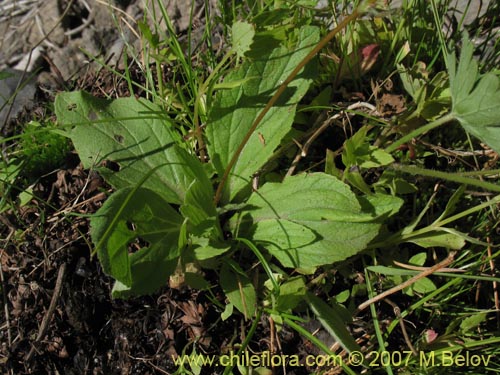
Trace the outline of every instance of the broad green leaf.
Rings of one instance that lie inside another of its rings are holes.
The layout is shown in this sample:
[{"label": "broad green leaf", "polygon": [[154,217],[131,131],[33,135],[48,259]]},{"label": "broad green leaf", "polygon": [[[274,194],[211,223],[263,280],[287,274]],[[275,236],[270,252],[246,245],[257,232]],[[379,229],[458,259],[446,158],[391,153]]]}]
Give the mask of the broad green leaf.
[{"label": "broad green leaf", "polygon": [[351,137],[344,142],[344,146],[342,156],[342,160],[343,164],[347,167],[354,166],[358,165],[367,160],[369,156],[369,148],[370,146],[367,140],[367,133],[369,128],[366,125],[359,130]]},{"label": "broad green leaf", "polygon": [[479,325],[485,321],[487,317],[487,313],[480,312],[475,314],[474,314],[463,319],[460,324],[460,329],[461,333],[467,333],[479,327]]},{"label": "broad green leaf", "polygon": [[416,105],[415,110],[407,116],[404,116],[406,125],[412,127],[420,122],[420,117],[428,121],[435,119],[449,111],[450,103],[451,99],[448,87],[448,75],[444,72],[438,72],[431,80],[426,66],[423,62],[417,62],[410,71],[398,64],[398,68],[400,72],[400,77],[405,89],[412,97]]},{"label": "broad green leaf", "polygon": [[[140,187],[136,189],[126,188],[117,191],[111,196],[91,219],[91,237],[97,248],[97,253],[105,273],[109,274],[119,282],[113,296],[120,297],[152,293],[162,286],[166,284],[170,275],[174,271],[178,261],[179,253],[177,245],[182,218],[165,200],[162,196],[147,188]],[[132,244],[141,249],[129,253]]]},{"label": "broad green leaf", "polygon": [[417,236],[413,236],[406,240],[406,242],[410,242],[418,245],[425,248],[434,247],[443,247],[453,249],[461,249],[465,244],[465,240],[460,234],[450,233],[438,231],[432,231],[434,232],[425,233]]},{"label": "broad green leaf", "polygon": [[286,252],[296,248],[305,246],[314,242],[317,238],[316,234],[308,228],[300,224],[287,220],[271,218],[272,219],[264,219],[256,223],[255,224],[255,231],[252,236],[253,240],[264,244],[268,250],[273,249],[275,252],[281,250]]},{"label": "broad green leaf", "polygon": [[406,92],[410,95],[417,104],[420,104],[421,99],[425,98],[425,93],[426,87],[425,83],[429,81],[429,74],[424,63],[418,60],[411,69],[406,68],[401,64],[397,64],[398,71],[400,79]]},{"label": "broad green leaf", "polygon": [[184,217],[188,218],[191,224],[196,227],[201,225],[206,222],[209,222],[213,227],[217,213],[215,205],[213,201],[213,190],[211,184],[206,184],[201,180],[194,180],[186,192],[184,204],[181,206],[180,210]]},{"label": "broad green leaf", "polygon": [[474,48],[467,35],[464,34],[460,59],[457,66],[455,53],[446,54],[446,61],[450,82],[450,89],[452,97],[452,114],[460,123],[466,131],[475,136],[485,143],[497,152],[500,152],[500,82],[499,77],[495,74],[490,72],[480,76],[478,68],[478,64],[473,57],[473,52]]},{"label": "broad green leaf", "polygon": [[364,196],[358,197],[358,201],[359,201],[364,212],[370,213],[376,218],[380,220],[385,221],[386,217],[394,215],[398,213],[404,202],[403,200],[397,197],[390,195],[379,193],[372,194]]},{"label": "broad green leaf", "polygon": [[425,277],[418,280],[412,285],[411,286],[412,291],[422,294],[426,294],[431,292],[437,289],[436,285],[429,279],[429,278]]},{"label": "broad green leaf", "polygon": [[335,296],[335,300],[339,303],[341,304],[347,302],[348,298],[349,300],[350,294],[351,294],[349,289],[347,289],[339,293]]},{"label": "broad green leaf", "polygon": [[383,150],[369,144],[367,134],[370,127],[364,126],[345,142],[342,157],[342,161],[346,167],[355,166],[359,166],[362,168],[375,168],[391,164],[395,161],[390,154]]},{"label": "broad green leaf", "polygon": [[217,219],[218,215],[213,199],[213,190],[211,185],[206,185],[198,179],[191,184],[186,193],[184,204],[180,208],[182,215],[188,219],[190,239],[191,246],[183,256],[184,257],[192,256],[196,261],[204,261],[218,256],[228,251],[231,247],[226,243],[219,240],[222,238],[222,232]]},{"label": "broad green leaf", "polygon": [[168,117],[159,107],[144,99],[122,98],[110,101],[96,98],[85,92],[60,93],[56,99],[55,105],[58,121],[66,126],[72,126],[70,136],[85,168],[96,168],[109,183],[117,189],[138,184],[147,173],[156,167],[160,167],[145,181],[143,186],[152,190],[163,196],[169,203],[182,204],[185,192],[194,180],[198,179],[204,184],[211,185],[200,162],[178,145],[181,141]]},{"label": "broad green leaf", "polygon": [[424,253],[419,253],[414,255],[410,258],[408,262],[409,264],[418,266],[422,266],[424,265],[427,258],[427,254],[423,252]]},{"label": "broad green leaf", "polygon": [[[291,241],[280,247],[278,240],[269,245],[269,239],[261,241],[269,252],[279,260],[285,267],[310,268],[343,260],[361,251],[378,233],[380,225],[373,214],[376,210],[372,207],[368,213],[363,212],[360,204],[348,186],[336,178],[322,173],[296,175],[285,179],[283,183],[268,183],[252,194],[247,203],[250,208],[242,212],[240,216],[233,219],[232,225],[235,226],[241,223],[241,229],[245,231],[245,225],[250,219],[253,226],[248,234],[260,239],[266,239],[261,230],[267,235],[269,229],[266,225],[263,230],[260,222],[274,220],[280,223],[286,221],[298,224],[297,226],[283,225],[280,230],[288,231],[288,237]],[[308,242],[308,233],[301,228],[306,227],[316,235],[316,240]],[[299,239],[297,243],[292,243],[295,238]],[[295,229],[302,232],[295,234]],[[364,205],[370,205],[367,200]]]},{"label": "broad green leaf", "polygon": [[307,290],[304,280],[302,276],[298,276],[288,280],[280,285],[280,292],[276,300],[276,310],[282,312],[289,311],[293,309],[302,301],[303,301]]},{"label": "broad green leaf", "polygon": [[398,175],[394,170],[390,169],[385,169],[377,182],[372,185],[377,188],[377,190],[383,191],[387,188],[395,195],[401,195],[414,193],[418,190],[415,185],[407,181],[403,178]]},{"label": "broad green leaf", "polygon": [[242,80],[239,80],[227,82],[225,81],[221,83],[214,84],[213,87],[214,90],[218,90],[231,89],[239,87],[248,81],[249,81],[256,78],[257,77],[248,77]]},{"label": "broad green leaf", "polygon": [[389,165],[395,161],[391,155],[385,151],[376,147],[372,146],[370,148],[369,159],[360,164],[360,167],[365,168],[377,168],[383,166]]},{"label": "broad green leaf", "polygon": [[359,346],[346,328],[346,322],[344,319],[345,313],[334,301],[334,305],[329,305],[312,293],[306,293],[306,299],[312,311],[315,315],[317,319],[328,332],[346,351],[351,352],[361,350]]},{"label": "broad green leaf", "polygon": [[242,57],[246,52],[250,50],[250,47],[253,42],[253,38],[255,34],[254,27],[250,24],[246,22],[240,21],[236,21],[232,26],[232,49],[237,53],[238,57]]},{"label": "broad green leaf", "polygon": [[235,262],[229,261],[223,263],[220,272],[220,284],[230,303],[236,307],[241,313],[243,313],[246,319],[252,318],[255,312],[256,306],[256,293],[253,285],[240,267]]},{"label": "broad green leaf", "polygon": [[[300,32],[298,44],[291,51],[285,47],[280,47],[244,63],[224,79],[225,84],[236,81],[244,83],[231,89],[218,92],[208,119],[206,134],[208,142],[207,146],[210,157],[219,175],[222,176],[223,172],[256,118],[279,86],[314,46],[318,39],[318,29],[314,27],[304,27]],[[228,203],[245,187],[250,188],[251,178],[269,159],[284,137],[290,131],[297,104],[308,89],[312,76],[312,66],[308,65],[305,70],[291,83],[273,108],[269,111],[244,148],[225,186],[222,203]],[[245,81],[249,77],[253,78]]]},{"label": "broad green leaf", "polygon": [[366,195],[371,193],[371,189],[369,185],[365,181],[363,176],[360,170],[357,166],[352,167],[354,168],[349,168],[344,170],[342,177],[343,180],[350,185]]},{"label": "broad green leaf", "polygon": [[192,250],[194,259],[198,261],[204,261],[221,255],[230,250],[230,246],[229,243],[212,240],[206,237],[195,237],[192,239],[195,246],[194,246]]},{"label": "broad green leaf", "polygon": [[185,272],[184,275],[184,280],[185,284],[194,289],[201,290],[207,290],[211,288],[210,284],[204,276],[194,272]]}]

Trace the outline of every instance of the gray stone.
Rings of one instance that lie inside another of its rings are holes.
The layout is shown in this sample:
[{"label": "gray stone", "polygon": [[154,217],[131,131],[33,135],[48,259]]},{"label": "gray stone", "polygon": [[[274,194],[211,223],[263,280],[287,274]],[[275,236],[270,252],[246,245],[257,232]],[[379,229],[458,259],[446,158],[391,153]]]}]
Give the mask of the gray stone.
[{"label": "gray stone", "polygon": [[33,105],[33,101],[36,89],[35,80],[31,73],[13,69],[6,69],[0,72],[0,130],[2,130],[7,122],[14,118],[25,108],[29,108]]},{"label": "gray stone", "polygon": [[449,5],[449,14],[457,19],[459,23],[461,23],[465,26],[469,25],[475,21],[478,18],[484,15],[490,3],[490,0],[452,0]]}]

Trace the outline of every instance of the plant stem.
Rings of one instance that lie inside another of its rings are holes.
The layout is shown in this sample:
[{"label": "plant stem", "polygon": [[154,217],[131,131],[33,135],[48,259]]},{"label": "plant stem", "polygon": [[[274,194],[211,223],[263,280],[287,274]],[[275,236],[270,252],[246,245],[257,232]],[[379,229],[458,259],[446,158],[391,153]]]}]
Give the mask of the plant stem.
[{"label": "plant stem", "polygon": [[496,192],[500,192],[500,186],[496,184],[472,178],[467,177],[460,173],[451,173],[415,167],[415,166],[406,165],[395,163],[390,166],[394,169],[406,173],[414,175],[418,175],[446,180],[456,182],[461,184],[470,185]]},{"label": "plant stem", "polygon": [[[217,206],[221,198],[224,186],[230,173],[239,157],[243,149],[258,126],[264,117],[277,101],[290,83],[311,59],[332,40],[335,35],[343,29],[351,22],[357,19],[362,13],[359,6],[349,15],[345,18],[318,43],[303,59],[290,74],[284,82],[280,85],[275,93],[257,117],[243,139],[227,166],[215,193],[214,201]],[[372,6],[375,2],[375,0],[368,0],[368,6]]]},{"label": "plant stem", "polygon": [[[236,355],[239,358],[242,354],[244,350],[247,350],[247,348],[253,336],[260,321],[261,316],[262,314],[262,310],[258,308],[257,313],[257,314],[248,333],[247,333],[246,337],[244,341],[241,345]],[[225,368],[223,375],[228,375],[232,373],[232,370],[234,366],[235,365],[231,363],[230,365]]]},{"label": "plant stem", "polygon": [[236,238],[236,240],[241,242],[243,243],[252,250],[261,263],[270,280],[273,285],[273,292],[275,295],[279,295],[280,288],[278,283],[273,273],[269,264],[266,260],[262,254],[258,249],[252,242],[245,238],[240,237],[242,238]]},{"label": "plant stem", "polygon": [[390,246],[409,241],[413,238],[431,232],[435,231],[444,226],[450,223],[460,219],[464,217],[468,216],[473,213],[496,204],[500,203],[500,195],[498,195],[489,200],[488,201],[456,214],[445,219],[441,220],[423,228],[413,231],[407,234],[402,234],[401,231],[382,241],[373,243],[368,246],[367,249],[371,249]]},{"label": "plant stem", "polygon": [[361,304],[359,306],[354,315],[356,315],[367,307],[378,301],[379,301],[413,284],[419,280],[432,274],[436,272],[441,269],[446,267],[453,262],[455,253],[457,252],[453,251],[449,253],[447,258],[433,266],[422,272],[416,275],[404,282],[384,292],[373,297]]},{"label": "plant stem", "polygon": [[442,220],[437,223],[433,225],[437,226],[435,225],[443,226],[447,224],[467,216],[473,213],[496,204],[500,203],[500,196],[497,196],[483,203],[469,209],[461,212]]},{"label": "plant stem", "polygon": [[[386,351],[386,343],[383,337],[382,330],[378,317],[379,314],[377,312],[374,305],[370,305],[370,312],[372,317],[372,321],[376,338],[379,345],[379,351]],[[373,286],[369,277],[368,271],[365,267],[365,277],[367,288],[368,296],[372,299],[375,295],[374,286]],[[387,375],[394,375],[391,367],[389,362],[386,367],[384,365]]]},{"label": "plant stem", "polygon": [[438,119],[416,129],[393,143],[384,150],[389,153],[395,151],[399,147],[404,144],[410,141],[414,138],[433,129],[446,123],[453,120],[455,118],[453,114],[450,113]]}]

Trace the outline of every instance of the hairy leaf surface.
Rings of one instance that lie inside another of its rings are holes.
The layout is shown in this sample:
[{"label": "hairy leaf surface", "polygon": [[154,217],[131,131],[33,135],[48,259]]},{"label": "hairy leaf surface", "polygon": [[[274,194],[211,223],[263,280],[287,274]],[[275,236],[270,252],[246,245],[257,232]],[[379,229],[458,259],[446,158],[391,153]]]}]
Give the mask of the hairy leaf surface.
[{"label": "hairy leaf surface", "polygon": [[[304,27],[300,32],[298,44],[291,50],[285,47],[276,48],[268,54],[247,62],[227,76],[223,83],[244,82],[233,89],[219,91],[209,116],[206,133],[208,141],[207,148],[218,174],[222,175],[229,162],[258,115],[280,85],[314,46],[318,39],[318,29],[313,27]],[[222,202],[227,204],[242,189],[250,186],[251,176],[261,168],[269,159],[286,134],[290,131],[298,102],[306,92],[311,82],[311,66],[308,66],[289,86],[273,108],[269,111],[244,148],[226,184]]]},{"label": "hairy leaf surface", "polygon": [[140,187],[135,189],[125,188],[116,192],[111,196],[91,219],[91,232],[92,240],[96,244],[98,256],[104,271],[119,281],[119,293],[115,288],[113,297],[121,297],[152,293],[167,283],[169,275],[175,270],[179,256],[178,245],[179,234],[183,219],[166,201],[164,197],[147,188]]},{"label": "hairy leaf surface", "polygon": [[194,180],[199,179],[207,186],[211,185],[199,161],[179,146],[181,142],[173,127],[171,120],[159,107],[144,99],[122,98],[110,101],[93,97],[85,91],[59,94],[55,102],[58,121],[65,125],[74,125],[70,132],[71,138],[85,168],[95,167],[112,186],[118,189],[139,183],[144,176],[154,168],[159,167],[142,185],[162,195],[168,202],[182,204],[187,189]]},{"label": "hairy leaf surface", "polygon": [[[343,260],[362,250],[378,233],[380,225],[377,220],[378,216],[397,212],[401,200],[376,199],[363,201],[363,208],[350,188],[335,177],[322,173],[314,173],[289,177],[282,183],[268,183],[252,194],[247,203],[252,208],[242,212],[240,216],[232,221],[234,225],[251,221],[253,225],[249,230],[254,239],[258,239],[261,244],[286,267],[310,268]],[[384,212],[369,205],[381,201],[384,205]],[[270,226],[274,224],[274,233]]]}]

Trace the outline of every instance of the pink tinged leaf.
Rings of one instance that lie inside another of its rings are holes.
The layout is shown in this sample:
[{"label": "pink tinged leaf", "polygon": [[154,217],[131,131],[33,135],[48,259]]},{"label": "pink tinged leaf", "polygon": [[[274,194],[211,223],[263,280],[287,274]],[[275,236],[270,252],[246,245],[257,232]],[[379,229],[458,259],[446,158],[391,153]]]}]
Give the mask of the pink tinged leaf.
[{"label": "pink tinged leaf", "polygon": [[361,50],[361,59],[360,70],[362,75],[368,72],[373,66],[377,60],[380,53],[380,48],[378,44],[371,44],[364,46]]}]

